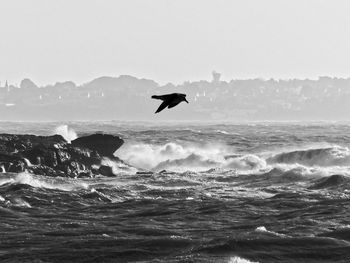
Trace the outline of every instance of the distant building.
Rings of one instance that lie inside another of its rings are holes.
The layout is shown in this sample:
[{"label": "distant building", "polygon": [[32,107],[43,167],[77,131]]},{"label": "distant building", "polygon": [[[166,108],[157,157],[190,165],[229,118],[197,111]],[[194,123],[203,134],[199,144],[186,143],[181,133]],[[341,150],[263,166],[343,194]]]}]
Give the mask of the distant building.
[{"label": "distant building", "polygon": [[8,93],[9,91],[9,86],[7,81],[6,79],[5,88],[7,91]]},{"label": "distant building", "polygon": [[213,79],[212,80],[213,83],[218,83],[220,81],[221,75],[221,74],[215,71],[213,71],[212,74]]}]

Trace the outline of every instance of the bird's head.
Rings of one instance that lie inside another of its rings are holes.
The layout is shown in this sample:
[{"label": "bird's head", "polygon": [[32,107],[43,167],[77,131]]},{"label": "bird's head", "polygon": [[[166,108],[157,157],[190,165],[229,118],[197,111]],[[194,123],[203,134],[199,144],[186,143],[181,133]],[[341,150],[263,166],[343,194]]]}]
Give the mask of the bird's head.
[{"label": "bird's head", "polygon": [[182,98],[182,100],[188,103],[189,103],[186,98],[186,95],[185,94],[181,94]]}]

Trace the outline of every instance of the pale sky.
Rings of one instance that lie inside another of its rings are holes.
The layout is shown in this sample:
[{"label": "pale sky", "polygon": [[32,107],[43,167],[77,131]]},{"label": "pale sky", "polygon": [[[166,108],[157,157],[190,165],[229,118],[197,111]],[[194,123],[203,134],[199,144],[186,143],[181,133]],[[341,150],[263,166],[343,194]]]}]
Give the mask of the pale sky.
[{"label": "pale sky", "polygon": [[178,83],[188,80],[211,79],[212,69],[221,72],[226,80],[241,78],[315,78],[326,75],[350,78],[350,1],[344,0],[163,0],[0,0],[0,75],[1,87],[6,79],[11,83],[19,83],[22,78],[29,78],[39,85],[53,83],[57,81],[72,80],[80,84],[101,76],[118,76],[122,74],[133,75],[137,77],[153,79],[162,84],[169,82]]}]

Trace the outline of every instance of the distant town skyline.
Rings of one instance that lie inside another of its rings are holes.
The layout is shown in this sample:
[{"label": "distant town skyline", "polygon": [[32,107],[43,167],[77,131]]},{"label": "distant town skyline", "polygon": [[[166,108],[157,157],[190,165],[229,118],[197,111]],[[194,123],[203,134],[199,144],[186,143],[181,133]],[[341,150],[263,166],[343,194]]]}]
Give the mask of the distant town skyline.
[{"label": "distant town skyline", "polygon": [[59,80],[48,83],[39,83],[29,77],[22,78],[17,82],[9,82],[7,79],[3,80],[0,79],[0,88],[10,88],[8,87],[21,88],[22,81],[30,81],[34,85],[39,88],[43,88],[51,86],[55,86],[58,84],[65,84],[69,83],[73,84],[78,87],[83,86],[97,79],[104,78],[119,78],[124,76],[141,80],[148,80],[157,83],[160,87],[165,86],[171,85],[178,86],[185,85],[189,83],[202,82],[202,81],[215,83],[216,82],[222,82],[229,83],[233,81],[249,81],[253,80],[270,81],[269,80],[286,82],[291,81],[306,81],[308,80],[313,81],[317,81],[321,79],[328,79],[350,80],[350,75],[342,77],[325,75],[323,76],[317,76],[313,78],[306,77],[304,78],[264,78],[260,77],[242,78],[223,78],[222,73],[214,70],[207,76],[211,76],[210,77],[203,79],[184,80],[184,81],[178,83],[174,82],[168,82],[164,83],[160,82],[155,79],[141,77],[134,75],[130,74],[110,75],[103,75],[95,77],[96,78],[86,80],[80,83],[68,79],[60,81]]},{"label": "distant town skyline", "polygon": [[[124,75],[116,77],[101,76],[82,85],[78,85],[71,81],[59,82],[49,85],[41,86],[29,79],[22,80],[19,86],[10,85],[6,87],[0,85],[0,121],[71,121],[86,120],[90,121],[107,120],[127,120],[158,121],[162,120],[233,121],[317,121],[325,120],[349,121],[350,102],[350,78],[339,78],[321,77],[316,80],[264,80],[260,79],[220,81],[220,73],[213,72],[212,81],[200,80],[176,85],[172,84],[162,85],[150,79],[140,79],[134,76]],[[175,92],[185,93],[190,104],[180,105],[171,110],[164,111],[160,114],[153,114],[160,104],[151,98],[152,95],[161,95]]]},{"label": "distant town skyline", "polygon": [[53,84],[57,81],[72,80],[79,85],[102,75],[107,76],[132,75],[141,78],[153,79],[162,84],[169,82],[176,84],[189,80],[210,79],[212,70],[222,73],[222,80],[255,78],[294,79],[315,79],[319,76],[350,77],[350,37],[348,33],[350,2],[345,0],[295,0],[291,1],[269,0],[220,0],[216,1],[208,0],[173,1],[169,0],[109,0],[99,1],[93,0],[57,1],[35,0],[2,0],[0,4],[0,32],[2,39],[0,43],[0,80],[18,84],[24,78],[29,78],[39,85]]}]

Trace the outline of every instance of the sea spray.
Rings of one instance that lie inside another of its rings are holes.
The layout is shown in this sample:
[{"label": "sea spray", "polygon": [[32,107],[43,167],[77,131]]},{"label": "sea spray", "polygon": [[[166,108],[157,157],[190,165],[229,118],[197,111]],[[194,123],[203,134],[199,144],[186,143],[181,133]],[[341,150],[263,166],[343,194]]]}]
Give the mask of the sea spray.
[{"label": "sea spray", "polygon": [[[225,161],[225,156],[231,153],[227,146],[219,145],[195,145],[193,144],[183,145],[173,142],[172,142],[161,145],[157,145],[141,143],[128,143],[118,150],[117,155],[123,160],[136,167],[151,170],[156,170],[163,169],[159,167],[166,166],[167,162],[169,167],[176,165],[183,171],[183,167],[179,167],[179,164],[175,164],[176,162],[186,164],[188,168],[201,166],[201,161],[204,169],[215,167],[219,164]],[[192,161],[193,165],[190,165]]]},{"label": "sea spray", "polygon": [[77,135],[76,132],[72,129],[67,126],[69,125],[61,125],[57,127],[56,126],[54,133],[60,135],[69,143],[73,140],[79,137]]},{"label": "sea spray", "polygon": [[169,170],[178,172],[189,171],[205,171],[209,169],[215,168],[230,169],[228,170],[236,169],[242,171],[248,171],[264,169],[266,168],[266,161],[258,156],[253,154],[235,154],[233,148],[226,146],[214,144],[203,145],[193,144],[183,145],[173,142],[162,145],[157,145],[138,143],[124,145],[117,153],[118,157],[124,160],[133,166],[154,171]]},{"label": "sea spray", "polygon": [[[89,186],[85,182],[78,180],[70,178],[62,178],[58,177],[54,178],[48,178],[43,176],[31,174],[24,172],[15,175],[15,176],[10,178],[6,183],[15,184],[22,184],[29,185],[34,188],[53,189],[64,191],[71,191],[79,189],[87,189]],[[4,183],[0,183],[0,185],[2,184]]]},{"label": "sea spray", "polygon": [[114,175],[118,175],[123,174],[123,175],[128,174],[135,174],[138,170],[135,168],[127,165],[127,164],[120,162],[114,161],[116,160],[111,160],[110,158],[104,157],[101,161],[101,165],[103,165],[111,167]]}]

